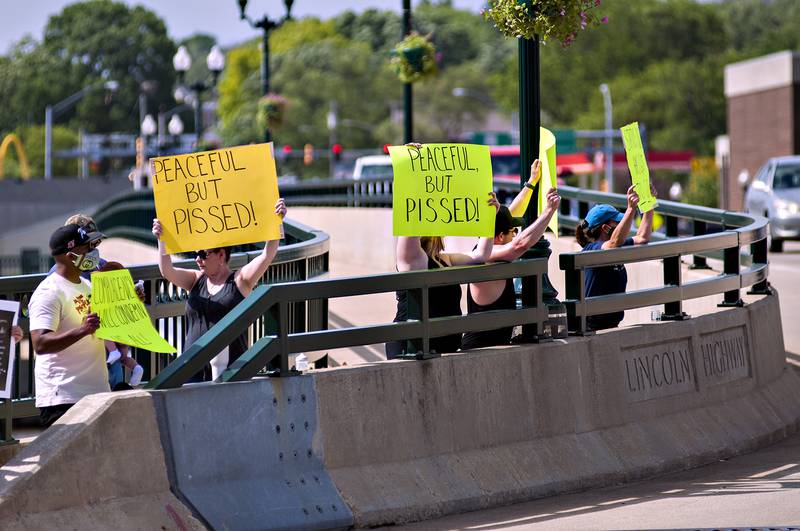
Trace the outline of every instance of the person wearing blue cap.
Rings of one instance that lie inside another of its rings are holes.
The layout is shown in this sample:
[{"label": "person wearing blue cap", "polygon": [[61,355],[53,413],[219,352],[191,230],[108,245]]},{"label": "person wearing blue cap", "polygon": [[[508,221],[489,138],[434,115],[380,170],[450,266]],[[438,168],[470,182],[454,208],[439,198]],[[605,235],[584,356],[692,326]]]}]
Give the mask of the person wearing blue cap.
[{"label": "person wearing blue cap", "polygon": [[[627,192],[627,207],[624,214],[609,204],[599,204],[590,209],[585,219],[580,222],[576,230],[576,239],[583,251],[604,250],[627,246],[646,244],[650,241],[653,227],[653,210],[644,213],[639,227],[635,236],[629,237],[636,212],[639,198],[632,185]],[[585,297],[589,297],[619,293],[624,293],[627,286],[627,272],[623,263],[617,265],[592,268],[587,268],[585,272]],[[590,329],[599,330],[617,327],[624,317],[624,312],[607,313],[587,317],[587,324]],[[651,192],[656,195],[655,188]]]}]

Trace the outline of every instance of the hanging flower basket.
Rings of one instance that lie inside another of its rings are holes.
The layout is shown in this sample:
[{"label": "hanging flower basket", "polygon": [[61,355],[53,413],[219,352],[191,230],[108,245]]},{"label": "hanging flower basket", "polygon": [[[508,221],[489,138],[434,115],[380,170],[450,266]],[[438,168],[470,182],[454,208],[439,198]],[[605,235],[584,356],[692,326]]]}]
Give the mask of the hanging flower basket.
[{"label": "hanging flower basket", "polygon": [[288,105],[288,100],[280,94],[271,93],[259,98],[256,118],[259,129],[278,129],[283,123],[286,108]]},{"label": "hanging flower basket", "polygon": [[405,83],[413,83],[434,75],[437,71],[436,62],[436,51],[435,47],[428,37],[412,32],[396,45],[392,53],[391,63],[401,81]]},{"label": "hanging flower basket", "polygon": [[489,0],[487,9],[481,11],[485,19],[490,20],[506,37],[530,39],[537,35],[541,41],[558,40],[565,48],[572,43],[580,31],[608,23],[608,17],[601,17],[597,12],[602,0]]}]

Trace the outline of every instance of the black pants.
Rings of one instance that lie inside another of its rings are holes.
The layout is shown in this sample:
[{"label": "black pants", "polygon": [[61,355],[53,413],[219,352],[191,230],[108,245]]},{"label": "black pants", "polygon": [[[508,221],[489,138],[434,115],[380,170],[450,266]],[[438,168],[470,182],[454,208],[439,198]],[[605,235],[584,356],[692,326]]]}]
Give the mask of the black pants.
[{"label": "black pants", "polygon": [[40,408],[40,420],[44,429],[50,426],[63,416],[74,404],[58,404],[60,405],[49,406]]}]

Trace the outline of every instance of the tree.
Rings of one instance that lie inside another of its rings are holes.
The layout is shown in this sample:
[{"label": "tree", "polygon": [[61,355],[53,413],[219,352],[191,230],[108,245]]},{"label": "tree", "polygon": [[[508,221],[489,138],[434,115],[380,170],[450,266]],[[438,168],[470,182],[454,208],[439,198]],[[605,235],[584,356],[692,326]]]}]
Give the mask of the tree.
[{"label": "tree", "polygon": [[48,20],[42,43],[25,38],[13,49],[7,61],[0,65],[3,69],[0,79],[8,75],[13,81],[10,92],[4,92],[5,101],[0,120],[0,128],[10,129],[24,123],[43,123],[45,104],[57,102],[89,85],[105,80],[116,80],[120,85],[112,100],[102,91],[94,91],[83,98],[74,111],[66,113],[61,119],[76,128],[83,128],[92,132],[101,132],[138,130],[138,113],[130,111],[136,106],[139,94],[143,87],[149,90],[149,99],[152,104],[171,101],[174,76],[171,59],[175,52],[175,44],[168,38],[164,22],[152,12],[142,7],[129,7],[124,3],[107,0],[89,0],[69,5]]}]

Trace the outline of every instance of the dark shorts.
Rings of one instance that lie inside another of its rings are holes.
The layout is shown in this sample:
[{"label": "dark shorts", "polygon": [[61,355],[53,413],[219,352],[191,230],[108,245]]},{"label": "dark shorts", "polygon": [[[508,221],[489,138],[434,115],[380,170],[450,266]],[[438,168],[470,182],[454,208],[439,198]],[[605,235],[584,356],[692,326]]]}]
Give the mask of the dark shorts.
[{"label": "dark shorts", "polygon": [[39,408],[40,412],[40,420],[43,427],[46,428],[50,426],[63,416],[74,404],[61,404],[57,405]]}]

